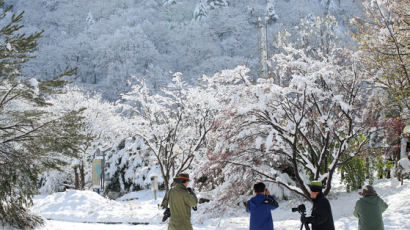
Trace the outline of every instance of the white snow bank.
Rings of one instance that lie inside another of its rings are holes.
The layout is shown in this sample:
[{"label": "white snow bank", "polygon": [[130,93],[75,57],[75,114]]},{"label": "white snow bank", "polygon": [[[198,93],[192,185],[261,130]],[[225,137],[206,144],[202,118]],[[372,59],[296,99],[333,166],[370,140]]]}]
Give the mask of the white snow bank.
[{"label": "white snow bank", "polygon": [[[71,191],[45,196],[35,196],[33,211],[54,221],[47,221],[44,227],[38,229],[43,230],[70,230],[74,229],[89,230],[121,229],[148,230],[167,230],[167,223],[161,223],[162,211],[157,207],[163,196],[163,192],[159,194],[158,200],[154,201],[152,191],[143,191],[130,193],[114,201],[108,200],[93,192],[87,191]],[[403,186],[395,179],[389,180],[379,180],[374,185],[377,192],[389,205],[383,217],[386,230],[395,229],[410,229],[410,180],[405,180]],[[197,212],[192,212],[192,221],[195,230],[249,230],[249,215],[241,208],[233,210],[228,210],[227,214],[220,214],[220,218],[210,219],[202,218],[199,213],[203,213],[207,204],[200,204]],[[345,193],[338,186],[328,197],[330,201],[336,229],[357,230],[358,220],[353,215],[354,205],[360,197],[357,192]],[[311,208],[310,202],[300,200],[280,201],[280,207],[272,212],[275,230],[292,230],[300,228],[299,213],[291,213],[291,208],[296,206],[303,202],[306,206],[309,215]],[[103,221],[121,222],[148,222],[150,225],[103,225],[95,223]],[[73,222],[93,222],[93,224],[79,223]],[[133,198],[139,198],[129,201],[125,201]]]},{"label": "white snow bank", "polygon": [[34,205],[31,210],[47,219],[55,220],[77,222],[90,222],[94,223],[103,222],[122,222],[126,223],[135,222],[144,223],[148,222],[155,217],[160,211],[157,206],[158,200],[156,202],[153,198],[153,194],[151,191],[151,197],[147,191],[133,193],[119,199],[126,200],[132,198],[139,198],[139,193],[143,199],[139,200],[119,201],[110,200],[92,191],[87,191],[69,190],[65,192],[56,193],[46,196],[36,196],[34,199]]}]

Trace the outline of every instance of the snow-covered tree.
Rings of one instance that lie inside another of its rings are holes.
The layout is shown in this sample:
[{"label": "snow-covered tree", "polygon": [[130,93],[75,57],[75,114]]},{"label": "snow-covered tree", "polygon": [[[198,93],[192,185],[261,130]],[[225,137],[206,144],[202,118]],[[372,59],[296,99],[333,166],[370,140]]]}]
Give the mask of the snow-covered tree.
[{"label": "snow-covered tree", "polygon": [[61,173],[48,172],[44,174],[42,182],[42,191],[47,193],[59,191],[61,187],[68,187],[78,189],[90,188],[91,176],[91,166],[93,155],[97,148],[106,149],[130,135],[128,125],[117,111],[118,108],[111,103],[102,100],[101,95],[97,92],[92,93],[90,92],[86,93],[84,90],[77,87],[64,87],[65,94],[59,95],[54,95],[49,101],[54,104],[52,109],[55,114],[64,114],[73,109],[82,111],[82,127],[76,132],[84,138],[81,144],[71,157],[64,158],[65,161],[70,162]]},{"label": "snow-covered tree", "polygon": [[[290,190],[310,199],[307,185],[312,179],[323,181],[326,186],[324,191],[326,195],[330,191],[332,178],[338,167],[362,151],[368,140],[360,137],[366,132],[362,122],[361,106],[363,106],[365,88],[363,75],[360,71],[361,67],[351,51],[338,47],[334,39],[329,39],[325,50],[306,47],[297,48],[290,42],[283,45],[280,53],[273,55],[272,59],[277,73],[282,81],[282,85],[275,85],[273,79],[259,79],[256,84],[250,84],[249,78],[242,68],[228,74],[226,72],[220,77],[216,76],[222,86],[232,82],[235,86],[225,87],[227,98],[238,98],[234,100],[228,100],[226,116],[221,121],[220,129],[213,153],[209,155],[210,161],[207,168],[222,170],[229,180],[238,182],[232,186],[239,191],[250,180],[259,178],[276,183]],[[341,156],[348,156],[344,161]],[[239,169],[246,173],[238,173]]]},{"label": "snow-covered tree", "polygon": [[[286,28],[293,31],[299,20],[307,15],[319,16],[327,13],[330,4],[331,11],[342,22],[358,9],[354,0],[344,0],[340,6],[337,0],[320,2],[308,0],[291,1],[207,0],[157,0],[153,1],[131,0],[114,1],[110,0],[89,1],[77,0],[40,0],[36,1],[18,0],[9,0],[18,8],[26,11],[25,31],[30,32],[45,29],[44,35],[40,42],[38,58],[25,67],[23,71],[44,79],[48,79],[64,69],[66,65],[77,66],[77,83],[89,87],[110,88],[112,92],[103,94],[111,99],[118,99],[118,92],[129,89],[127,83],[130,75],[144,77],[150,87],[160,88],[171,81],[166,74],[169,70],[183,73],[186,81],[194,85],[201,74],[213,75],[217,71],[245,64],[252,70],[251,75],[256,76],[258,64],[256,18],[268,16],[268,36]],[[195,20],[195,9],[204,9],[208,15],[201,20]],[[345,28],[340,28],[340,36],[345,36]],[[202,2],[202,8],[197,7]]]},{"label": "snow-covered tree", "polygon": [[[207,106],[212,102],[212,98],[204,98],[193,89],[188,88],[187,83],[182,80],[180,73],[176,73],[173,78],[173,82],[159,92],[152,92],[147,86],[144,81],[140,81],[140,84],[133,86],[133,91],[123,95],[123,99],[133,105],[128,108],[132,113],[130,117],[134,131],[135,137],[143,139],[145,143],[155,156],[161,172],[165,187],[167,193],[170,188],[171,182],[175,175],[190,169],[192,163],[198,155],[202,152],[205,145],[206,136],[212,127],[213,123],[213,115],[211,109]],[[164,199],[162,206],[165,208],[168,202]]]},{"label": "snow-covered tree", "polygon": [[151,184],[151,180],[153,176],[157,176],[159,185],[163,185],[164,183],[156,157],[145,143],[143,139],[137,136],[126,138],[116,143],[110,148],[105,150],[106,156],[106,162],[105,166],[107,183],[105,193],[114,198],[115,196],[129,192],[145,189],[149,189]]},{"label": "snow-covered tree", "polygon": [[[372,125],[379,131],[373,135],[374,146],[379,148],[383,145],[390,147],[385,147],[381,153],[385,153],[387,157],[393,160],[397,163],[400,155],[398,151],[391,151],[392,142],[400,143],[400,139],[403,138],[404,145],[406,144],[405,137],[395,136],[402,133],[402,128],[394,133],[397,135],[388,135],[392,134],[391,130],[395,125],[386,126],[385,123],[401,123],[405,124],[409,122],[410,104],[410,88],[409,65],[410,61],[408,51],[410,46],[409,37],[408,24],[410,17],[408,13],[410,8],[408,0],[367,0],[362,2],[363,8],[363,13],[362,17],[356,17],[352,20],[352,24],[356,27],[357,31],[353,36],[359,45],[360,54],[360,58],[363,63],[371,82],[375,84],[375,88],[371,102],[372,106],[369,117],[372,117],[374,121]],[[407,154],[402,154],[401,158],[407,158]]]},{"label": "snow-covered tree", "polygon": [[387,95],[381,102],[380,106],[386,108],[386,110],[395,110],[399,113],[407,113],[410,109],[410,94],[409,59],[408,50],[410,45],[409,40],[408,23],[410,19],[409,13],[409,1],[405,0],[367,0],[362,2],[364,13],[362,17],[356,17],[351,21],[358,30],[354,37],[359,44],[359,50],[362,51],[360,57],[369,74],[377,85],[383,88]]}]

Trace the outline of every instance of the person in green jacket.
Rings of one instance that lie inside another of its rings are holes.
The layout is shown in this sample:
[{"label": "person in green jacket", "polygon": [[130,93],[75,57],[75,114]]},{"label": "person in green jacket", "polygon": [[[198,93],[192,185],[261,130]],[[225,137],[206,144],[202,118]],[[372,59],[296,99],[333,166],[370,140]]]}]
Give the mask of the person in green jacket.
[{"label": "person in green jacket", "polygon": [[374,189],[371,185],[365,185],[359,193],[363,197],[359,199],[356,203],[353,215],[359,219],[358,228],[360,230],[384,230],[384,225],[382,217],[382,213],[387,209],[388,205],[379,197]]},{"label": "person in green jacket", "polygon": [[198,201],[196,196],[191,188],[187,187],[190,180],[188,174],[179,174],[174,180],[174,185],[169,192],[168,200],[171,215],[168,227],[168,230],[193,230],[190,218],[191,218],[191,209],[197,206]]}]

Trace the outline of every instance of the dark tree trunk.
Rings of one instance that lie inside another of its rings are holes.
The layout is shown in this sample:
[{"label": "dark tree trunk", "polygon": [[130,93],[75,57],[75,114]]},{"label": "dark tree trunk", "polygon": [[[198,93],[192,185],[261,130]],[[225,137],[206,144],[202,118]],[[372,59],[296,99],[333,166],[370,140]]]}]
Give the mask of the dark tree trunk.
[{"label": "dark tree trunk", "polygon": [[74,166],[74,185],[75,189],[79,189],[79,177],[78,170],[78,166]]},{"label": "dark tree trunk", "polygon": [[80,189],[83,190],[84,190],[85,186],[85,175],[84,164],[82,161],[80,168]]},{"label": "dark tree trunk", "polygon": [[367,155],[365,159],[366,174],[366,179],[369,179],[370,177],[370,167],[369,158]]},{"label": "dark tree trunk", "polygon": [[388,169],[386,171],[386,178],[389,179],[391,178],[391,171],[392,170]]}]

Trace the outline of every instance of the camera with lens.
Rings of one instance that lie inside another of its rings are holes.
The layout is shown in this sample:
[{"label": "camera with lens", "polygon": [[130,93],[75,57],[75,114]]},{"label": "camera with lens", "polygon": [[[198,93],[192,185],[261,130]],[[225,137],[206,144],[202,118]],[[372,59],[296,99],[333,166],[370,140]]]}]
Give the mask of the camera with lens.
[{"label": "camera with lens", "polygon": [[162,222],[165,222],[171,215],[170,208],[166,208],[166,209],[163,214]]},{"label": "camera with lens", "polygon": [[304,204],[301,204],[295,208],[292,208],[292,212],[297,212],[301,213],[301,214],[306,212],[306,208]]},{"label": "camera with lens", "polygon": [[306,230],[310,230],[309,224],[309,220],[308,222],[307,220],[312,217],[306,217],[306,208],[304,204],[300,204],[300,205],[296,207],[291,209],[293,213],[294,212],[299,212],[301,215],[301,225],[300,230],[302,230],[304,226]]}]

